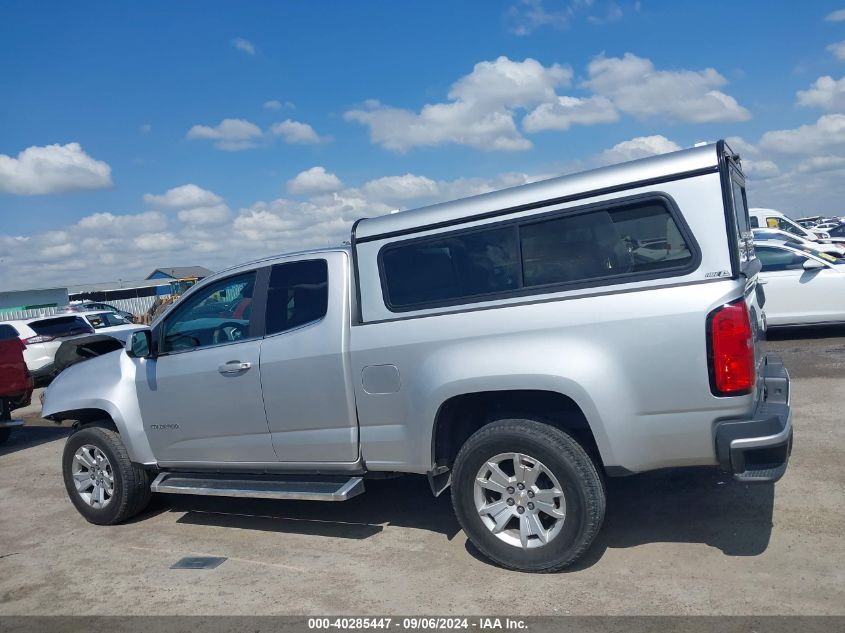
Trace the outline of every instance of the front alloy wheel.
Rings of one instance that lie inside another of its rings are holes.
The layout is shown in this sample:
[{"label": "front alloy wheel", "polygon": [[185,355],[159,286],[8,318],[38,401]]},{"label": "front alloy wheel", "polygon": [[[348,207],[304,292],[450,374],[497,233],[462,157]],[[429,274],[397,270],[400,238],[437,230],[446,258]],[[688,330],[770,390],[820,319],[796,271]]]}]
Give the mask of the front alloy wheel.
[{"label": "front alloy wheel", "polygon": [[111,464],[106,455],[96,446],[86,444],[77,449],[73,456],[72,473],[77,492],[82,500],[93,508],[98,509],[103,509],[110,503],[114,493],[114,475]]}]

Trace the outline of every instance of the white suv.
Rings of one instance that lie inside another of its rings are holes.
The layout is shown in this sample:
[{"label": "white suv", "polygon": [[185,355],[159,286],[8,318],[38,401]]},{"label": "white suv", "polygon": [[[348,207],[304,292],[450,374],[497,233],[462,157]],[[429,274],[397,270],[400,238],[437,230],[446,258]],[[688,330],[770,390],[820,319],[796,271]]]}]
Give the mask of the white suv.
[{"label": "white suv", "polygon": [[30,372],[37,383],[43,383],[54,374],[54,360],[56,352],[63,341],[75,337],[94,333],[93,327],[84,319],[80,316],[72,315],[45,316],[5,322],[17,332],[19,337],[25,345],[24,353],[24,359]]}]

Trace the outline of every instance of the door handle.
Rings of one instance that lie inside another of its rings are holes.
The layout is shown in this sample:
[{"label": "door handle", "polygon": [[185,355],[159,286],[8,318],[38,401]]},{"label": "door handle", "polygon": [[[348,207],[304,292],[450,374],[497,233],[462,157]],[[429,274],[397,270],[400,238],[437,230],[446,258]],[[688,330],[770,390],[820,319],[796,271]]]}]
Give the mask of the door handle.
[{"label": "door handle", "polygon": [[222,374],[237,374],[248,370],[252,367],[250,362],[243,362],[235,360],[236,361],[230,361],[224,364],[219,365],[218,372]]}]

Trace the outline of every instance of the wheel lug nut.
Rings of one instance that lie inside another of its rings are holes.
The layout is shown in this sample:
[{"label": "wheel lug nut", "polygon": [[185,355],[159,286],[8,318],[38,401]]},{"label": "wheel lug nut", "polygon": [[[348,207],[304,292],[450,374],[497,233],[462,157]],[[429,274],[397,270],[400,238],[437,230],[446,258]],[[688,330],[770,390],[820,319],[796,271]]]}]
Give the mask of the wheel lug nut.
[{"label": "wheel lug nut", "polygon": [[515,491],[514,487],[510,486],[508,488],[507,486],[507,491],[509,494],[513,494]]},{"label": "wheel lug nut", "polygon": [[527,505],[528,509],[530,510],[534,510],[534,504],[530,502]]},{"label": "wheel lug nut", "polygon": [[519,506],[517,507],[517,511],[519,514],[523,514],[525,510],[523,506]]},{"label": "wheel lug nut", "polygon": [[523,490],[525,488],[524,484],[520,483],[517,486],[519,490]]},{"label": "wheel lug nut", "polygon": [[533,498],[535,495],[535,493],[533,491],[529,490],[528,493],[529,498]]},{"label": "wheel lug nut", "polygon": [[507,501],[507,505],[512,506],[516,503],[515,502],[513,498],[508,498]]}]

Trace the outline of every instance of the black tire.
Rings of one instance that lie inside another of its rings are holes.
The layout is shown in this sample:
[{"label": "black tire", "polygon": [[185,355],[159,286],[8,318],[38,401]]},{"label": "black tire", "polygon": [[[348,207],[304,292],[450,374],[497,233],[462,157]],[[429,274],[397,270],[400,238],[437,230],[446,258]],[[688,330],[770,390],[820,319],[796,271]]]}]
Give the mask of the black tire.
[{"label": "black tire", "polygon": [[0,444],[4,443],[10,438],[11,434],[11,429],[9,428],[0,428]]},{"label": "black tire", "polygon": [[[452,500],[455,513],[465,533],[480,552],[501,566],[518,571],[553,572],[561,570],[573,564],[586,553],[602,525],[606,503],[603,481],[593,461],[578,441],[564,431],[542,422],[528,419],[502,419],[485,426],[472,435],[461,448],[455,460],[452,482]],[[509,452],[522,453],[541,461],[556,477],[563,489],[566,503],[566,512],[560,532],[545,545],[527,549],[504,542],[484,524],[476,508],[474,497],[475,479],[485,462],[496,455]]]},{"label": "black tire", "polygon": [[[143,467],[131,461],[118,433],[111,429],[103,426],[86,426],[71,435],[66,442],[62,459],[62,469],[65,486],[71,501],[82,516],[89,522],[100,525],[110,525],[119,523],[143,511],[147,506],[151,497],[149,475]],[[72,467],[76,450],[85,445],[92,445],[104,453],[111,465],[114,484],[113,494],[109,502],[102,508],[94,508],[85,501],[77,490],[73,478]]]}]

